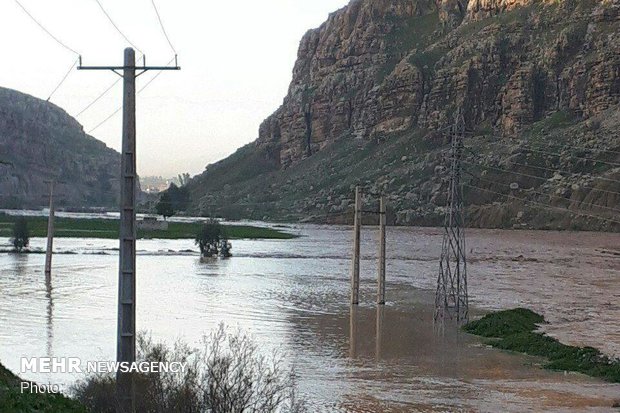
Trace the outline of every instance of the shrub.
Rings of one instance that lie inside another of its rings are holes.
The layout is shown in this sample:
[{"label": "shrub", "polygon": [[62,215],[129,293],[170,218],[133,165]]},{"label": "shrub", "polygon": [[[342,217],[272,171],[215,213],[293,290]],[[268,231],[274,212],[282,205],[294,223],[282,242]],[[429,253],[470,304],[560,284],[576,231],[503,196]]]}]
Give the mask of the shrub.
[{"label": "shrub", "polygon": [[21,252],[29,245],[30,236],[27,221],[25,217],[18,217],[14,224],[13,231],[13,237],[10,239],[16,252]]},{"label": "shrub", "polygon": [[566,345],[553,338],[542,333],[536,332],[538,325],[546,322],[542,316],[528,309],[516,308],[516,309],[501,311],[489,314],[480,319],[467,324],[462,328],[470,333],[489,338],[488,344],[498,348],[547,358],[549,362],[544,367],[554,370],[574,371],[586,374],[612,382],[620,383],[620,359],[613,359],[606,356],[598,350],[591,347],[579,347]]},{"label": "shrub", "polygon": [[[297,413],[306,411],[304,403],[297,398],[294,372],[285,368],[281,354],[277,352],[267,356],[260,353],[257,345],[248,335],[238,331],[232,332],[222,324],[210,335],[203,337],[201,349],[193,349],[179,340],[172,347],[162,343],[154,343],[146,334],[140,334],[137,341],[138,361],[157,362],[187,362],[187,367],[183,373],[134,373],[135,405],[137,411],[147,413],[189,412],[208,412],[217,413],[232,412],[255,413],[284,412]],[[110,375],[97,375],[78,382],[73,389],[75,396],[94,413],[114,412],[117,406],[115,392],[116,379]]]},{"label": "shrub", "polygon": [[214,219],[209,219],[200,229],[195,239],[195,243],[199,246],[201,253],[203,257],[210,257],[217,256],[218,254],[224,257],[230,257],[231,255],[230,251],[232,247],[228,241],[227,236],[222,225],[220,225],[218,221]]}]

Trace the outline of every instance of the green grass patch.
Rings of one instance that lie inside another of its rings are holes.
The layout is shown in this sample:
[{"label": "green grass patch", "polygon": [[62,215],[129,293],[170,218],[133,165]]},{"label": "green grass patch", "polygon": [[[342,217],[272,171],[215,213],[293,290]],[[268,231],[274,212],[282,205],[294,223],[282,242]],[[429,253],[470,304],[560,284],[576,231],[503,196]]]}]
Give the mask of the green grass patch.
[{"label": "green grass patch", "polygon": [[488,338],[487,343],[497,348],[548,358],[548,362],[544,367],[553,370],[579,372],[611,382],[620,383],[620,360],[607,357],[595,348],[571,346],[563,344],[556,339],[536,331],[539,324],[546,322],[542,316],[530,310],[522,308],[517,308],[488,314],[480,319],[467,324],[462,328],[469,333]]},{"label": "green grass patch", "polygon": [[[94,238],[115,239],[119,237],[119,221],[110,219],[89,219],[55,218],[55,237],[72,238]],[[291,239],[297,236],[285,232],[270,228],[257,227],[246,225],[225,225],[224,230],[229,239]],[[194,239],[202,224],[198,223],[184,223],[170,222],[168,230],[138,231],[138,238],[183,239]],[[47,217],[27,217],[28,226],[31,237],[47,237]],[[5,215],[0,215],[0,236],[7,237],[12,236],[12,225],[16,217]]]},{"label": "green grass patch", "polygon": [[[412,17],[405,19],[398,17],[388,16],[387,20],[394,25],[393,30],[386,36],[388,60],[381,69],[378,74],[377,82],[380,83],[393,71],[396,65],[402,58],[402,54],[415,49],[422,50],[428,46],[433,38],[435,39],[434,33],[440,31],[441,27],[441,23],[438,12],[430,12],[424,15]],[[424,64],[433,65],[439,58],[441,52],[430,52],[425,53],[421,52],[419,58]]]},{"label": "green grass patch", "polygon": [[26,391],[22,392],[20,386],[22,380],[0,364],[0,413],[12,413],[16,412],[25,413],[42,413],[46,412],[53,413],[86,413],[87,409],[77,401],[71,399],[61,394],[41,393],[37,394]]}]

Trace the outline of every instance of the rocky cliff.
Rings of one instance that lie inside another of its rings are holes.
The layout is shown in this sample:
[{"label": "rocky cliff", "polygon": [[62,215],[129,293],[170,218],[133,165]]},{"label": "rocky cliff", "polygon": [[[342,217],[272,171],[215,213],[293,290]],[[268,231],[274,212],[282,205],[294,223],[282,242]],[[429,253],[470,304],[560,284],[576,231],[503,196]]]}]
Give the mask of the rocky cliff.
[{"label": "rocky cliff", "polygon": [[[302,38],[289,90],[281,107],[260,126],[258,140],[228,159],[211,166],[191,183],[196,210],[235,211],[239,214],[263,217],[327,217],[347,210],[353,184],[362,184],[369,196],[381,192],[389,195],[396,222],[407,224],[437,223],[443,204],[445,131],[454,121],[456,111],[463,112],[469,151],[465,156],[471,167],[467,180],[472,225],[601,228],[617,228],[620,182],[620,136],[620,0],[436,0],[354,0],[346,7],[330,15],[325,23]],[[256,173],[242,173],[256,163]],[[602,215],[607,221],[585,216]]]},{"label": "rocky cliff", "polygon": [[52,179],[61,182],[57,188],[57,204],[61,206],[76,207],[97,206],[115,206],[118,194],[118,173],[120,169],[120,154],[109,148],[105,144],[86,134],[80,124],[63,110],[50,103],[10,89],[0,88],[0,162],[0,208],[38,207],[47,204],[48,185],[44,181]]}]

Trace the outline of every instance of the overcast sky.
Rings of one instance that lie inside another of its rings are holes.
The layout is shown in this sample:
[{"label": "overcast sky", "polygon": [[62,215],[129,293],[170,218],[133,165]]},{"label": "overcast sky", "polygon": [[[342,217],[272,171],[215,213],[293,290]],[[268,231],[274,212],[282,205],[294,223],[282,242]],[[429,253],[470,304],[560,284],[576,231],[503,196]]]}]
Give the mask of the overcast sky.
[{"label": "overcast sky", "polygon": [[[347,4],[347,0],[155,0],[167,32],[179,56],[180,72],[164,72],[138,96],[138,168],[141,175],[173,176],[180,172],[200,173],[206,165],[224,157],[257,137],[259,123],[280,106],[287,90],[300,39],[307,30],[319,26],[330,13]],[[1,0],[0,6],[3,67],[0,71],[0,85],[46,99],[76,59],[76,55],[56,43],[25,14],[14,0]],[[21,4],[57,38],[82,55],[84,65],[122,64],[123,48],[128,44],[110,23],[95,0],[19,0]],[[99,0],[107,12],[132,43],[146,54],[147,64],[164,65],[174,56],[160,28],[150,0]],[[74,71],[50,100],[74,116],[117,79],[112,72]],[[77,118],[86,130],[90,130],[117,109],[121,102],[122,86],[120,81],[107,95]],[[120,146],[121,117],[119,113],[91,134],[117,150]],[[155,74],[149,72],[138,78],[138,89]]]}]

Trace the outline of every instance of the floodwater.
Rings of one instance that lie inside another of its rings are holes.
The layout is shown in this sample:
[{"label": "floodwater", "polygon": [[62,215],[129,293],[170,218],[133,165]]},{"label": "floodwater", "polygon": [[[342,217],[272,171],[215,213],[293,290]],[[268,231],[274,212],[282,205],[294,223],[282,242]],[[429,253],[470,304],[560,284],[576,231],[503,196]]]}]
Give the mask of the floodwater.
[{"label": "floodwater", "polygon": [[[349,311],[349,277],[352,234],[350,228],[307,225],[288,226],[287,230],[303,236],[292,240],[238,240],[233,242],[234,258],[201,263],[190,240],[139,240],[137,329],[150,331],[153,337],[171,342],[180,337],[193,344],[221,322],[247,330],[266,349],[282,349],[299,376],[300,391],[314,412],[436,412],[613,411],[611,405],[620,398],[620,385],[607,383],[578,374],[551,372],[540,369],[541,359],[506,353],[483,346],[478,338],[446,328],[442,336],[432,326],[432,303],[442,231],[430,228],[388,228],[387,303],[384,309],[374,306],[376,287],[376,230],[363,228],[360,306]],[[567,343],[596,346],[611,355],[620,356],[620,234],[519,231],[468,230],[467,241],[470,299],[474,316],[486,310],[524,306],[540,312],[551,322],[544,330]],[[117,272],[117,241],[89,239],[56,239],[52,283],[47,286],[43,272],[44,255],[0,254],[0,361],[18,374],[21,356],[80,357],[83,361],[115,360]],[[23,374],[24,378],[67,385],[80,377],[69,374]],[[33,239],[32,247],[44,249],[45,239]],[[9,241],[0,238],[0,249]]]}]

